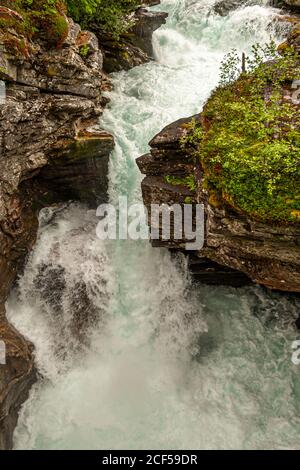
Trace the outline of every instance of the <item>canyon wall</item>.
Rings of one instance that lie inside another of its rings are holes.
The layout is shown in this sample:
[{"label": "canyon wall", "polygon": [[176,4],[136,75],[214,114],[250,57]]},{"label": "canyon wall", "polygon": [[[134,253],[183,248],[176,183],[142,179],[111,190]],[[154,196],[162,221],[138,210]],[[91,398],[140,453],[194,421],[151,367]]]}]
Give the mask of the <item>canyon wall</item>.
[{"label": "canyon wall", "polygon": [[[17,421],[18,412],[36,378],[33,348],[6,320],[4,304],[17,275],[21,273],[26,259],[36,240],[39,210],[46,206],[69,200],[78,200],[92,207],[106,200],[107,196],[109,155],[114,147],[114,137],[99,127],[98,121],[108,101],[103,93],[112,87],[107,72],[129,68],[151,60],[151,38],[153,31],[165,22],[166,15],[161,13],[151,13],[140,7],[134,15],[134,27],[117,41],[108,35],[104,36],[95,28],[95,33],[84,31],[68,17],[68,33],[59,47],[52,48],[42,41],[29,41],[10,27],[0,30],[0,78],[5,84],[5,95],[0,96],[0,322],[0,338],[6,345],[6,366],[0,365],[0,449],[12,449],[12,434]],[[1,6],[0,19],[5,20],[12,18],[22,21],[18,14],[7,8]],[[158,1],[147,1],[147,5],[158,4]]]}]

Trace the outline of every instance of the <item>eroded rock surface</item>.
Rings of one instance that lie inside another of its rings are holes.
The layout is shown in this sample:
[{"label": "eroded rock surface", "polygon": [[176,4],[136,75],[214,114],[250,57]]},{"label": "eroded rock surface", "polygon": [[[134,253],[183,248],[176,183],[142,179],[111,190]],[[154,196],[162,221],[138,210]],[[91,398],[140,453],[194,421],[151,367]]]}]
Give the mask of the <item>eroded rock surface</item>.
[{"label": "eroded rock surface", "polygon": [[[0,318],[0,339],[6,343],[7,364],[0,366],[0,448],[12,448],[12,432],[15,426],[19,407],[26,398],[29,389],[35,378],[35,372],[32,353],[33,349],[6,321],[3,306],[12,284],[22,267],[28,253],[34,245],[38,226],[37,213],[42,207],[62,200],[77,199],[94,205],[106,197],[108,165],[109,155],[114,145],[114,139],[110,134],[98,128],[97,122],[106,103],[101,91],[108,86],[108,79],[102,71],[103,59],[96,35],[84,31],[70,19],[68,36],[60,49],[48,50],[38,43],[31,45],[29,57],[12,55],[2,41],[0,56],[0,79],[6,81],[6,99],[0,106],[0,247],[0,304],[2,314]],[[89,45],[90,54],[84,58],[80,55],[80,46],[84,43]]]},{"label": "eroded rock surface", "polygon": [[[151,150],[150,154],[140,157],[137,161],[139,168],[146,176],[142,183],[142,188],[144,203],[150,209],[151,204],[166,204],[170,206],[176,203],[183,204],[187,202],[191,204],[203,203],[205,207],[205,244],[202,250],[192,254],[191,263],[191,271],[196,274],[198,279],[210,283],[239,285],[251,280],[267,287],[281,291],[300,292],[300,226],[282,226],[260,223],[236,212],[225,203],[221,206],[217,207],[209,203],[209,195],[207,191],[202,185],[202,172],[198,165],[191,162],[190,157],[181,146],[181,140],[188,131],[188,125],[194,118],[200,122],[200,115],[190,118],[182,119],[168,126],[150,142]],[[183,179],[192,172],[196,177],[197,183],[195,192],[183,184],[169,184],[166,179],[170,174]],[[184,251],[186,240],[176,241],[177,240],[165,241],[161,239],[153,242],[153,246],[164,246],[168,248]]]},{"label": "eroded rock surface", "polygon": [[19,409],[21,405],[28,397],[29,391],[36,378],[36,372],[33,359],[33,346],[24,339],[5,319],[3,311],[0,318],[0,338],[5,338],[7,362],[5,366],[0,366],[0,382],[1,386],[0,393],[0,400],[1,404],[0,411],[0,449],[11,449],[13,444],[12,439],[12,431],[15,427],[17,422]]},{"label": "eroded rock surface", "polygon": [[[56,50],[41,40],[30,42],[11,28],[0,31],[0,178],[0,337],[6,344],[7,365],[0,365],[0,449],[10,449],[12,445],[12,434],[17,421],[18,411],[36,377],[33,355],[33,347],[6,321],[4,304],[14,281],[22,269],[27,256],[35,243],[38,226],[37,214],[41,208],[64,201],[79,200],[93,206],[106,199],[109,155],[114,146],[114,137],[98,127],[98,121],[108,101],[102,94],[112,87],[105,71],[126,69],[150,61],[152,33],[165,21],[166,15],[162,13],[153,14],[142,8],[135,13],[135,27],[119,41],[100,34],[84,31],[69,18],[68,34]],[[85,285],[78,283],[75,287],[77,294],[74,298],[74,320],[71,326],[80,340],[82,325],[93,321],[93,312],[87,298]],[[0,7],[0,19],[23,21],[22,17],[6,7]],[[41,271],[41,294],[49,281],[49,275],[44,280],[45,271]],[[64,278],[60,272],[60,277],[55,277],[56,299],[59,299],[60,279]],[[159,0],[144,0],[142,7],[159,4]],[[2,86],[5,80],[5,94]],[[87,311],[91,318],[87,319]]]}]

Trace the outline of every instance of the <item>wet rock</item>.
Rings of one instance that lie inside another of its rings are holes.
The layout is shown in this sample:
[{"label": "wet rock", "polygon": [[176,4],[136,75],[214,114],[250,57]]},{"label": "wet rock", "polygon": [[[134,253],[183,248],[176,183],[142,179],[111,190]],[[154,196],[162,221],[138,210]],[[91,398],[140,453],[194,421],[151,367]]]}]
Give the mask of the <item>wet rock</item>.
[{"label": "wet rock", "polygon": [[[193,254],[199,261],[193,263],[191,270],[198,280],[205,282],[238,285],[252,281],[273,289],[288,292],[300,292],[300,226],[280,226],[257,222],[239,214],[225,204],[213,204],[206,190],[202,185],[202,172],[195,162],[192,173],[196,175],[197,183],[196,193],[191,192],[185,185],[167,183],[166,177],[180,171],[182,175],[191,173],[192,163],[190,157],[183,150],[181,140],[186,134],[192,120],[200,120],[200,115],[178,121],[168,126],[150,141],[151,153],[141,157],[137,161],[138,166],[146,176],[142,183],[143,202],[150,211],[150,204],[166,204],[171,206],[175,203],[184,204],[187,200],[191,205],[198,201],[205,205],[205,244],[202,250]],[[162,239],[153,241],[153,246],[160,246],[185,252],[185,244],[187,240],[176,241],[171,239],[167,241]]]},{"label": "wet rock", "polygon": [[0,339],[5,340],[6,352],[6,365],[0,364],[0,400],[1,404],[0,411],[0,449],[12,449],[13,444],[12,439],[13,432],[17,422],[19,409],[21,405],[28,397],[29,391],[36,378],[36,372],[34,364],[33,351],[33,346],[20,335],[16,331],[5,319],[3,312],[0,318]]},{"label": "wet rock", "polygon": [[281,52],[291,47],[299,54],[300,54],[300,19],[297,17],[288,17],[290,23],[293,25],[289,34],[285,42],[280,45],[278,49],[280,53]]},{"label": "wet rock", "polygon": [[70,298],[70,308],[72,312],[72,318],[69,326],[71,334],[76,338],[80,345],[88,343],[87,333],[92,326],[95,327],[100,319],[99,310],[94,304],[89,294],[87,284],[82,280],[75,282]]},{"label": "wet rock", "polygon": [[[0,106],[0,302],[2,315],[0,323],[0,337],[8,346],[8,364],[0,367],[0,448],[10,448],[12,444],[12,433],[17,420],[17,414],[20,406],[27,396],[29,389],[35,378],[31,345],[8,325],[4,316],[4,303],[17,274],[21,272],[27,256],[35,243],[38,225],[38,212],[43,207],[63,200],[76,199],[94,205],[106,198],[109,154],[114,146],[114,137],[95,126],[107,102],[102,96],[102,83],[107,88],[107,78],[102,71],[103,56],[95,35],[82,33],[79,26],[69,19],[69,34],[60,49],[49,49],[40,44],[32,45],[29,57],[19,57],[8,52],[5,44],[0,36],[0,79],[6,79],[6,99]],[[59,292],[62,287],[59,283],[59,271],[48,273],[41,271],[40,280],[47,274],[56,286],[51,301],[59,310]],[[83,57],[79,51],[84,36],[90,50],[88,57]],[[41,284],[41,294],[46,295]]]},{"label": "wet rock", "polygon": [[163,12],[151,12],[143,8],[139,8],[136,13],[136,23],[132,30],[129,33],[132,44],[138,47],[145,52],[149,57],[153,58],[154,55],[152,43],[152,38],[153,32],[157,30],[161,25],[165,23],[168,16],[168,14]]},{"label": "wet rock", "polygon": [[49,327],[53,326],[56,331],[56,341],[58,345],[56,352],[60,355],[64,349],[65,355],[69,355],[74,351],[79,352],[88,342],[90,328],[98,323],[102,318],[100,314],[99,308],[97,308],[89,291],[89,287],[84,279],[78,279],[72,272],[68,272],[59,262],[59,246],[57,246],[56,255],[57,253],[57,260],[55,263],[55,252],[51,252],[52,260],[51,264],[41,263],[37,268],[33,283],[33,294],[35,298],[39,299],[41,309],[48,318]]},{"label": "wet rock", "polygon": [[50,153],[48,164],[43,167],[40,172],[38,178],[45,189],[49,192],[54,192],[59,200],[66,200],[71,199],[86,202],[90,207],[94,207],[107,200],[109,156],[114,147],[114,140],[111,134],[105,131],[95,130],[90,129],[78,134],[77,140],[65,148]]},{"label": "wet rock", "polygon": [[300,0],[284,0],[284,3],[289,6],[293,8],[297,11],[297,10],[300,11]]},{"label": "wet rock", "polygon": [[63,312],[63,294],[66,287],[65,270],[63,266],[59,265],[55,265],[51,264],[49,265],[42,263],[38,268],[38,273],[34,280],[34,286],[37,292],[36,293],[42,300],[48,304],[52,311],[55,316],[60,316]]},{"label": "wet rock", "polygon": [[226,266],[223,266],[207,258],[200,257],[193,255],[188,255],[188,263],[189,269],[195,281],[209,285],[225,285],[235,287],[239,287],[244,286],[251,283],[251,279],[245,274],[241,272]]},{"label": "wet rock", "polygon": [[225,16],[229,14],[230,12],[247,5],[253,5],[257,3],[255,0],[226,0],[224,1],[220,1],[215,4],[213,8],[214,11],[221,16]]},{"label": "wet rock", "polygon": [[[144,8],[139,8],[135,13],[133,19],[135,23],[131,30],[124,34],[118,39],[105,35],[99,31],[96,33],[100,41],[104,54],[104,70],[108,73],[131,69],[133,67],[141,65],[147,62],[153,58],[152,38],[153,32],[166,22],[167,13],[159,12],[151,12]],[[146,2],[148,6],[158,4],[161,2]]]}]

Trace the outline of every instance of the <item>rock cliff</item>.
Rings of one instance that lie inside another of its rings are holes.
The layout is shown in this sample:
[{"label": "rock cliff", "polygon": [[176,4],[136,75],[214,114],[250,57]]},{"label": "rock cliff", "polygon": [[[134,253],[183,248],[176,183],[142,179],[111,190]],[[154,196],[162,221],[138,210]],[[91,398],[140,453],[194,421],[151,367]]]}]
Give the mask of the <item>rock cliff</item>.
[{"label": "rock cliff", "polygon": [[[164,22],[166,15],[161,13],[153,14],[141,7],[135,14],[134,26],[130,32],[114,44],[109,35],[104,36],[95,28],[95,32],[84,31],[71,19],[67,17],[68,29],[58,47],[52,47],[42,40],[29,40],[10,26],[9,20],[23,22],[22,16],[6,7],[0,7],[0,20],[8,22],[8,26],[0,29],[0,245],[0,338],[6,345],[6,366],[0,365],[0,449],[12,448],[12,434],[15,427],[20,406],[27,397],[30,387],[36,378],[32,346],[6,321],[4,304],[14,281],[21,271],[27,256],[35,243],[38,226],[37,215],[41,208],[63,201],[79,200],[93,207],[106,199],[109,155],[114,146],[114,136],[99,128],[98,121],[108,100],[102,94],[112,86],[106,72],[125,69],[151,60],[151,33]],[[157,1],[146,1],[145,5],[159,4]]]},{"label": "rock cliff", "polygon": [[297,11],[300,11],[300,0],[285,0],[284,3],[289,6],[293,8]]},{"label": "rock cliff", "polygon": [[[37,230],[37,211],[44,206],[63,200],[77,199],[94,204],[106,195],[108,158],[114,144],[113,137],[97,127],[97,119],[101,114],[106,102],[101,95],[109,82],[102,70],[103,57],[95,34],[81,31],[79,26],[69,19],[69,33],[60,49],[46,50],[41,44],[35,43],[28,57],[13,55],[2,35],[0,59],[0,78],[6,82],[4,102],[0,107],[0,238],[1,242],[0,263],[0,293],[2,314],[0,326],[1,338],[7,346],[7,365],[0,367],[0,393],[1,400],[0,425],[0,447],[11,447],[11,432],[16,421],[18,406],[25,399],[29,384],[33,382],[35,377],[31,347],[6,322],[3,310],[3,304],[15,279],[35,241]],[[79,48],[82,43],[88,44],[91,52],[87,58],[81,57]],[[90,183],[86,187],[87,177]]]}]

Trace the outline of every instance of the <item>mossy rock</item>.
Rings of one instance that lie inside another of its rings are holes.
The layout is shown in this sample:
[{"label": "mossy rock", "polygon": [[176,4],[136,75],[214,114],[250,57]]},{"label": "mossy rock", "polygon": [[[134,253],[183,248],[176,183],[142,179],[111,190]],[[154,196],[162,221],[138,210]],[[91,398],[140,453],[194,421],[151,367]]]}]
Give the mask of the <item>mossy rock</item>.
[{"label": "mossy rock", "polygon": [[205,183],[211,194],[210,201],[214,206],[215,194],[220,194],[226,204],[231,206],[237,211],[257,220],[279,224],[300,224],[300,103],[293,99],[293,81],[300,77],[300,58],[291,54],[288,59],[284,56],[271,63],[263,64],[250,74],[244,74],[235,82],[216,89],[206,105],[202,114],[202,130],[194,129],[192,135],[198,146],[197,152],[204,172]]},{"label": "mossy rock", "polygon": [[68,23],[66,15],[67,10],[63,0],[30,0],[2,0],[3,8],[8,8],[12,10],[9,16],[0,18],[0,32],[7,32],[9,28],[16,32],[20,36],[24,38],[15,38],[21,43],[13,45],[14,50],[11,52],[15,53],[15,49],[23,53],[22,41],[26,41],[33,39],[41,39],[47,41],[48,47],[59,47],[68,35]]}]

